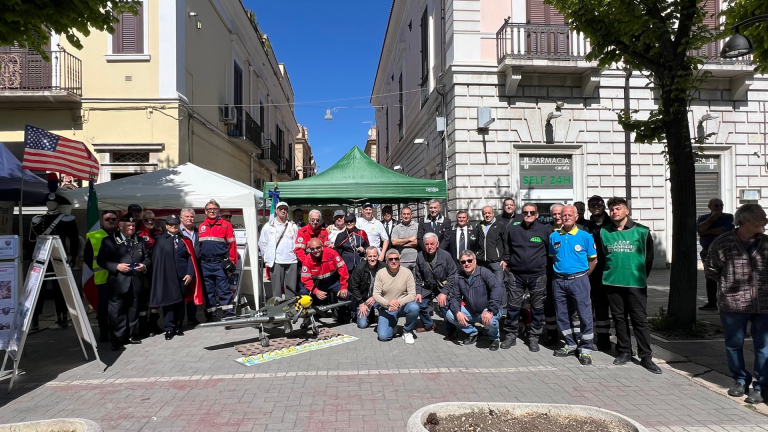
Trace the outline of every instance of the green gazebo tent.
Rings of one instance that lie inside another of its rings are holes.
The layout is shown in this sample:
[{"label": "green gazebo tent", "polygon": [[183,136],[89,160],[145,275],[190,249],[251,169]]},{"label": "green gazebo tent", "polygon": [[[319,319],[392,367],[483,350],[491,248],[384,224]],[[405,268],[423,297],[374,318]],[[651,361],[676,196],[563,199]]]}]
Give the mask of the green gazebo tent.
[{"label": "green gazebo tent", "polygon": [[[397,204],[432,199],[447,199],[446,181],[442,180],[433,180],[414,178],[393,171],[378,164],[357,147],[353,147],[347,154],[331,167],[315,176],[300,180],[277,183],[280,200],[292,204],[342,204],[353,205],[367,202]],[[265,184],[263,199],[269,199],[269,192],[274,189],[274,184]]]}]

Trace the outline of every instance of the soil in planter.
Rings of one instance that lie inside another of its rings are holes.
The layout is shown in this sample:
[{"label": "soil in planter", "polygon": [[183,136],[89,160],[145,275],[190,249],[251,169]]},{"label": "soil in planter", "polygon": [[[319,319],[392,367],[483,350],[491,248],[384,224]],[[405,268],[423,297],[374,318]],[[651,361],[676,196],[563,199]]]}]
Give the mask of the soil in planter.
[{"label": "soil in planter", "polygon": [[611,421],[576,415],[557,415],[536,412],[523,414],[514,414],[491,410],[487,411],[475,411],[457,415],[456,414],[439,416],[435,413],[430,413],[424,426],[429,432],[573,432],[634,432],[633,428]]}]

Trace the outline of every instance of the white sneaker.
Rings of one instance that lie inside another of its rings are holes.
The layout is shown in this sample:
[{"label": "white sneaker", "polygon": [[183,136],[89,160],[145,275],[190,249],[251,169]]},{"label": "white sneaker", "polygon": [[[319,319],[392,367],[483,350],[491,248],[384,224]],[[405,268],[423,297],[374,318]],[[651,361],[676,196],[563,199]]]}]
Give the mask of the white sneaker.
[{"label": "white sneaker", "polygon": [[402,338],[405,342],[407,344],[414,344],[415,342],[414,336],[412,332],[404,332],[402,336]]}]

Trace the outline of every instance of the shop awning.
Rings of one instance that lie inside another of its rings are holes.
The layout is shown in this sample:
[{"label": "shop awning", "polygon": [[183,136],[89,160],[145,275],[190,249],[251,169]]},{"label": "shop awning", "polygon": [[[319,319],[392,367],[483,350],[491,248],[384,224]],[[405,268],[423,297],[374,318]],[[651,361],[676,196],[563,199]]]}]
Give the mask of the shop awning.
[{"label": "shop awning", "polygon": [[[277,183],[280,194],[280,200],[293,204],[343,204],[354,205],[366,202],[396,204],[432,199],[447,199],[446,181],[442,180],[432,180],[409,177],[379,165],[357,147],[353,147],[347,154],[331,167],[315,176],[300,180]],[[269,200],[269,191],[274,189],[274,183],[265,184],[264,198]]]}]

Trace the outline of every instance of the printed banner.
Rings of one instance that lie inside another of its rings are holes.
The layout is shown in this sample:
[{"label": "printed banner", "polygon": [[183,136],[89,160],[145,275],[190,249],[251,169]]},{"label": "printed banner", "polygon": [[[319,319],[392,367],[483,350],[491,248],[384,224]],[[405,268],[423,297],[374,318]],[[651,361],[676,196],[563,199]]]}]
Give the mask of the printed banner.
[{"label": "printed banner", "polygon": [[14,313],[16,305],[16,295],[15,295],[17,283],[17,265],[14,261],[7,263],[0,263],[0,349],[4,350],[7,349],[10,336],[10,328],[14,317]]},{"label": "printed banner", "polygon": [[269,352],[263,354],[235,359],[235,361],[246,366],[250,366],[265,363],[274,360],[319,349],[321,349],[354,341],[359,338],[347,335],[341,335],[329,339],[317,341],[297,346]]}]

